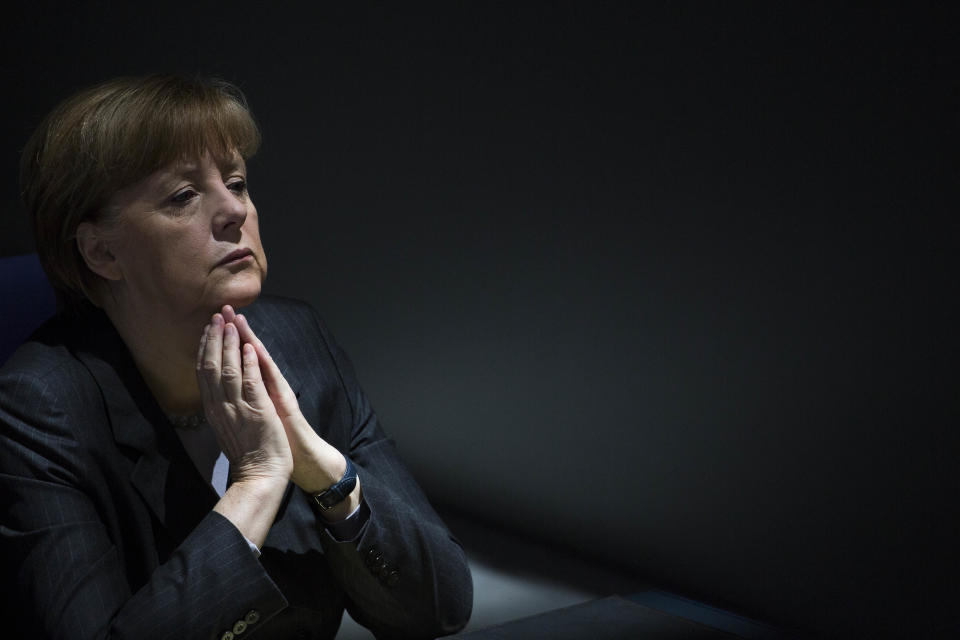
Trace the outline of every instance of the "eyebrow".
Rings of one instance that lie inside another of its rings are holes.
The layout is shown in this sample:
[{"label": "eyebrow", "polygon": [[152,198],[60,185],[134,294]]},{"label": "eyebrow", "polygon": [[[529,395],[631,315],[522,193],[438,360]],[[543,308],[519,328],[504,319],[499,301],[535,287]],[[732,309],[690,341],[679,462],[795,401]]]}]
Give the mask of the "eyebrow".
[{"label": "eyebrow", "polygon": [[[163,180],[164,183],[171,182],[183,177],[191,178],[197,175],[200,170],[200,163],[193,161],[187,161],[175,164],[169,172],[166,172],[166,176]],[[225,158],[214,161],[219,171],[241,169],[245,170],[246,166],[243,158],[238,155],[233,158],[227,159]]]}]

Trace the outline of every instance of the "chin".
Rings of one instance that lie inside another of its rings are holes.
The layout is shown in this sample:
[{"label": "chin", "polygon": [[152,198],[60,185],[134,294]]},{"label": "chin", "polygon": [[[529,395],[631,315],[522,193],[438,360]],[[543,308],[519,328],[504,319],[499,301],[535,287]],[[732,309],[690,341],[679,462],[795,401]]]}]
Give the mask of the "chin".
[{"label": "chin", "polygon": [[230,287],[219,299],[218,309],[228,304],[237,309],[250,305],[258,298],[261,292],[261,286],[259,280],[255,282],[245,282],[242,287],[238,282],[236,286]]},{"label": "chin", "polygon": [[224,304],[229,304],[236,309],[239,309],[251,305],[259,296],[259,290],[257,293],[246,296],[232,298]]},{"label": "chin", "polygon": [[263,281],[267,272],[257,264],[257,268],[245,268],[217,282],[212,289],[208,291],[207,299],[213,303],[212,307],[216,311],[229,304],[235,308],[245,307],[253,303],[260,295]]}]

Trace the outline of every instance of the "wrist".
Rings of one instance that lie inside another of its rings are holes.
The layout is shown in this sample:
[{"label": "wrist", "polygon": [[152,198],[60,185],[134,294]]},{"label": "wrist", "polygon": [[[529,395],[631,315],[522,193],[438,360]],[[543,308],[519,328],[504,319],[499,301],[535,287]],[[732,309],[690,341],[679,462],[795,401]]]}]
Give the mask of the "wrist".
[{"label": "wrist", "polygon": [[311,428],[310,432],[314,437],[305,439],[297,454],[295,463],[293,480],[302,489],[308,493],[313,494],[320,492],[340,481],[347,469],[346,459],[341,452],[314,433]]},{"label": "wrist", "polygon": [[298,478],[298,486],[311,495],[319,493],[331,487],[342,479],[347,467],[346,460],[343,455],[336,451],[336,455],[321,459],[315,459],[313,464],[309,466],[310,471]]},{"label": "wrist", "polygon": [[362,493],[359,475],[356,481],[356,485],[352,492],[341,502],[324,511],[318,508],[321,519],[328,523],[334,523],[342,521],[355,511],[359,506],[362,500]]},{"label": "wrist", "polygon": [[218,512],[232,522],[247,541],[259,548],[263,545],[269,532],[284,494],[288,481],[281,477],[266,476],[254,478],[243,478],[232,483],[214,507],[214,511]]},{"label": "wrist", "polygon": [[262,476],[237,478],[230,485],[226,491],[241,495],[251,500],[259,500],[268,499],[277,494],[284,494],[290,478],[286,478],[280,475],[264,475]]}]

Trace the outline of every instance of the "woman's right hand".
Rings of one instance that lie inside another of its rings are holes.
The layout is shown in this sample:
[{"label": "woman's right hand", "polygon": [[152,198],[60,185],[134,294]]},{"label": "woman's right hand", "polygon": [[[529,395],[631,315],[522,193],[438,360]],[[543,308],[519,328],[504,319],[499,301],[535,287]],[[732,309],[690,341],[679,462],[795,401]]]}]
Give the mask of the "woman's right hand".
[{"label": "woman's right hand", "polygon": [[273,481],[285,487],[293,471],[293,458],[284,428],[262,380],[257,354],[252,345],[240,345],[238,330],[234,324],[225,322],[224,317],[217,312],[206,328],[200,342],[196,366],[198,382],[206,418],[213,429],[219,444],[230,464],[230,474],[234,484],[260,484]]}]

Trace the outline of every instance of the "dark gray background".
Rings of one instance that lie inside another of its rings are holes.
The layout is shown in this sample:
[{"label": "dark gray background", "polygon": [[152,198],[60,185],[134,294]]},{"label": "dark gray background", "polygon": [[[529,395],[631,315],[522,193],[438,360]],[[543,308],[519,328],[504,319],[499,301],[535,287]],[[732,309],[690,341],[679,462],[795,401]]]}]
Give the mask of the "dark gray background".
[{"label": "dark gray background", "polygon": [[670,589],[776,623],[829,634],[933,633],[956,624],[958,507],[955,313],[957,228],[954,198],[957,107],[956,9],[939,4],[905,7],[704,3],[346,3],[266,7],[254,2],[134,6],[92,2],[59,6],[28,3],[4,16],[0,204],[3,208],[2,256],[32,250],[16,189],[17,154],[34,126],[59,99],[88,84],[117,75],[165,71],[220,75],[245,90],[266,138],[249,176],[271,267],[266,291],[308,299],[319,309],[350,354],[385,425],[436,503],[620,568]]}]

